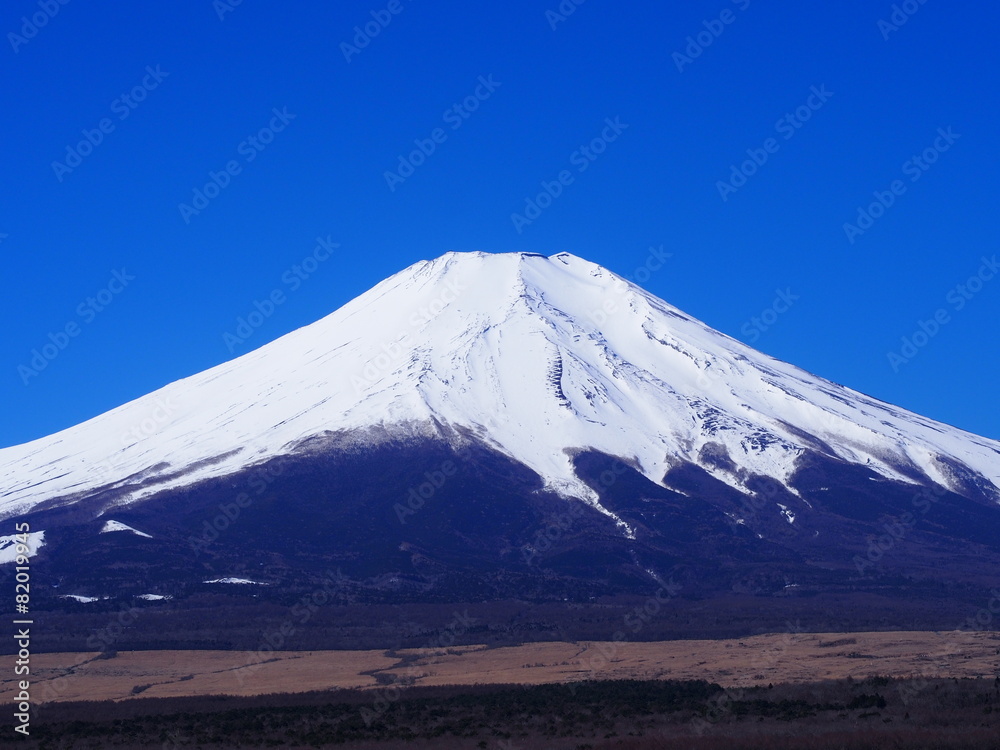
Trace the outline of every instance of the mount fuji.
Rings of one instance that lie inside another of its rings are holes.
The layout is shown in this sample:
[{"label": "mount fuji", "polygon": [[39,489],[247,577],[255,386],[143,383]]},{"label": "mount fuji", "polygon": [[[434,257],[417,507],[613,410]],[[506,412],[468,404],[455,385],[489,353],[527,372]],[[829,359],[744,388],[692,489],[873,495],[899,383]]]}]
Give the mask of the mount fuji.
[{"label": "mount fuji", "polygon": [[[962,602],[976,602],[1000,571],[1000,443],[919,416],[805,372],[727,337],[604,268],[572,255],[450,253],[399,272],[325,318],[239,357],[46,438],[0,450],[0,517],[30,523],[40,606],[71,614],[142,597],[154,608],[204,607],[223,598],[263,607],[311,590],[334,568],[342,606],[528,601],[587,604],[670,589],[677,602],[766,601],[855,601],[861,622],[893,611],[908,623],[938,622]],[[229,579],[268,585],[231,586]]]}]

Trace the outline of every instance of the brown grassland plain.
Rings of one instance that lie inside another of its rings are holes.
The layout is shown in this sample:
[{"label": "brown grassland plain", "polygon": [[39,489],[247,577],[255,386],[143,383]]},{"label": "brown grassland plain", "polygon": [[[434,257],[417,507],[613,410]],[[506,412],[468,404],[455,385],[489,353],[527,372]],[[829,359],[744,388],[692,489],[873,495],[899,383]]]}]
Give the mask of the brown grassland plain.
[{"label": "brown grassland plain", "polygon": [[[367,689],[392,684],[425,686],[522,684],[535,685],[609,679],[660,680],[706,680],[730,689],[780,683],[801,684],[845,678],[863,679],[875,675],[899,678],[993,678],[1000,673],[1000,634],[993,632],[941,632],[784,633],[725,640],[693,640],[658,642],[547,642],[505,647],[457,646],[452,648],[355,651],[294,651],[259,653],[232,651],[136,651],[113,654],[63,653],[32,655],[32,702],[161,698],[218,695],[246,696],[344,689]],[[13,655],[0,657],[0,703],[12,702],[16,691]]]}]

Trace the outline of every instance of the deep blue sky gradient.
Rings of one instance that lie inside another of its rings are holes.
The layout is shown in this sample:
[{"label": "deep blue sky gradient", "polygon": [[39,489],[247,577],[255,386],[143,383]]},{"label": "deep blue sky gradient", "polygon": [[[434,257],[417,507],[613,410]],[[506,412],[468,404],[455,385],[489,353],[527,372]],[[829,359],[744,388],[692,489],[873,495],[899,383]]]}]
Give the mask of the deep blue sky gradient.
[{"label": "deep blue sky gradient", "polygon": [[[402,12],[348,63],[340,45],[389,2],[243,2],[221,19],[212,0],[101,5],[71,0],[25,43],[8,36],[41,7],[36,0],[11,0],[0,14],[0,96],[5,112],[0,210],[4,319],[0,369],[0,446],[24,442],[75,424],[177,379],[208,368],[318,319],[410,263],[452,250],[571,252],[633,277],[657,246],[672,256],[643,286],[722,331],[837,382],[974,432],[1000,439],[1000,397],[997,392],[1000,279],[988,282],[958,310],[946,297],[1000,250],[997,205],[999,153],[997,5],[929,0],[887,40],[877,22],[893,14],[890,2],[810,3],[708,0],[687,3],[586,1],[554,29],[546,16],[558,0],[477,4],[399,0]],[[563,169],[616,116],[629,127],[531,224],[518,233],[510,217]],[[231,355],[222,336],[276,287],[287,292],[287,301]],[[849,243],[843,225],[897,178],[907,189],[864,235]],[[390,191],[384,174],[439,126],[448,137],[413,175]],[[716,183],[772,136],[779,148],[738,191],[722,200]],[[242,170],[200,213],[186,222],[177,207],[234,159]],[[115,127],[82,163],[60,180],[52,165],[105,117]],[[943,307],[949,318],[908,363],[893,368],[886,356]],[[282,277],[312,252],[317,236],[331,237],[341,248],[293,291]],[[939,127],[961,136],[916,183],[904,173],[904,162],[934,144]],[[727,8],[734,22],[680,72],[674,55]],[[447,108],[475,92],[481,75],[501,84],[456,131],[442,119]],[[21,367],[70,322],[80,333],[26,385]],[[775,129],[778,120],[807,102],[814,85],[834,93],[788,141]],[[273,109],[286,108],[295,118],[249,164],[240,144],[271,122]],[[143,81],[147,66],[169,73],[124,120],[116,99]],[[97,315],[78,311],[123,268],[135,278]],[[786,288],[800,298],[765,331],[753,323]]]}]

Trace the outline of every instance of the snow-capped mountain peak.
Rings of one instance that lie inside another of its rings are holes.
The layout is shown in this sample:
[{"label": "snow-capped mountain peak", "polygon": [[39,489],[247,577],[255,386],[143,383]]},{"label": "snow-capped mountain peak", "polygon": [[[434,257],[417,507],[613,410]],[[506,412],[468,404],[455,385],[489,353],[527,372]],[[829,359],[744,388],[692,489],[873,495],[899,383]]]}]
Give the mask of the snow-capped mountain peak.
[{"label": "snow-capped mountain peak", "polygon": [[573,456],[591,449],[619,458],[657,484],[678,461],[697,464],[728,484],[742,488],[754,474],[786,482],[804,451],[817,451],[904,482],[921,476],[961,494],[970,482],[1000,501],[1000,443],[940,424],[834,384],[762,354],[696,320],[604,268],[565,252],[549,257],[525,253],[451,253],[409,266],[324,318],[245,355],[185,379],[52,436],[0,451],[0,513],[9,518],[53,498],[65,503],[105,487],[119,488],[118,503],[135,502],[163,490],[227,474],[323,441],[360,444],[417,436],[439,436],[458,444],[474,435],[538,473],[550,489],[599,505],[596,493],[575,474]]}]

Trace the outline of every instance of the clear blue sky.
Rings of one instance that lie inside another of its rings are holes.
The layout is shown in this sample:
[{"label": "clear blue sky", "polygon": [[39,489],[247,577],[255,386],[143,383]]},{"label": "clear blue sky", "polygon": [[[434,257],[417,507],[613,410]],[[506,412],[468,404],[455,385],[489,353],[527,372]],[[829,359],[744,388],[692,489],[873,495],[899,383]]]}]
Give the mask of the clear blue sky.
[{"label": "clear blue sky", "polygon": [[[256,1],[96,4],[10,0],[0,14],[0,89],[5,115],[0,230],[4,308],[0,446],[24,442],[77,423],[177,379],[208,368],[322,317],[395,271],[450,250],[572,252],[632,277],[659,245],[671,256],[643,286],[720,330],[832,380],[972,431],[999,439],[1000,277],[957,292],[1000,249],[997,206],[999,150],[997,5],[929,0],[893,31],[891,2],[812,3],[714,0],[685,3],[586,1],[560,21],[558,0],[474,4],[420,0],[268,3]],[[288,293],[273,315],[231,354],[222,336],[275,288]],[[510,216],[566,169],[573,180],[533,223],[516,227]],[[843,226],[896,181],[901,193],[865,233],[850,242]],[[391,190],[385,173],[440,127],[434,153]],[[196,214],[178,209],[231,161],[237,174]],[[940,310],[948,320],[901,364],[887,357]],[[319,235],[341,246],[294,289],[294,267],[312,252]],[[34,376],[22,369],[67,325],[77,334]],[[719,187],[749,150],[767,161],[734,192]],[[628,126],[592,161],[576,151],[608,131],[606,117]],[[392,21],[357,52],[341,46],[379,13]],[[775,304],[778,289],[799,297],[786,312],[766,314],[767,331],[752,321]],[[475,112],[447,110],[478,92]],[[711,45],[678,58],[699,33]],[[907,162],[927,149],[935,164]],[[87,131],[98,146],[77,148]]]}]

